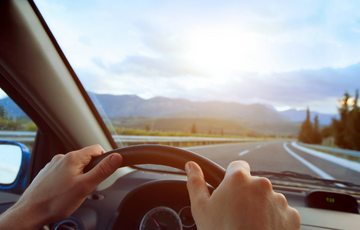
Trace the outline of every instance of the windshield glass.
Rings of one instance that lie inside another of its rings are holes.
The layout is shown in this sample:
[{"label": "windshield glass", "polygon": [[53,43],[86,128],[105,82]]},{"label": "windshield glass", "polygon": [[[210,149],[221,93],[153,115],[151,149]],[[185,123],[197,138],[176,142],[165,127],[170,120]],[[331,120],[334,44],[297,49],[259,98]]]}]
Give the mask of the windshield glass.
[{"label": "windshield glass", "polygon": [[232,161],[240,159],[248,161],[253,171],[269,171],[273,172],[292,171],[327,179],[344,180],[360,184],[360,117],[357,102],[357,90],[360,86],[359,76],[360,64],[360,1],[354,1],[207,1],[55,1],[35,0],[36,4],[49,27],[119,146],[149,143],[170,145],[189,149],[213,160],[225,167]]}]

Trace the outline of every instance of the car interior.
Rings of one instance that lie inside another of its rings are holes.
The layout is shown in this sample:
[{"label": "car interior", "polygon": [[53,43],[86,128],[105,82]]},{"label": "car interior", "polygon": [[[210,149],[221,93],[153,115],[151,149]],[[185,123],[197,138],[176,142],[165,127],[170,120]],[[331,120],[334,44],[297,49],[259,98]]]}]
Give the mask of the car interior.
[{"label": "car interior", "polygon": [[[27,172],[26,185],[30,184],[39,171],[57,154],[61,154],[99,143],[107,152],[118,148],[95,106],[69,63],[34,2],[30,0],[6,0],[0,2],[0,87],[34,122],[38,128]],[[154,145],[156,146],[135,146],[116,150],[124,153],[126,164],[98,186],[69,218],[57,223],[50,223],[42,229],[75,229],[79,230],[112,229],[157,229],[151,227],[152,221],[149,216],[159,213],[165,216],[163,221],[174,227],[169,229],[178,229],[181,222],[180,229],[197,229],[191,214],[189,196],[186,187],[186,174],[182,171],[173,172],[157,170],[149,170],[132,166],[140,164],[160,164],[182,169],[185,162],[192,159],[200,162],[204,169],[209,188],[212,192],[221,181],[225,171],[222,167],[204,157],[193,155],[188,151],[178,148]],[[284,182],[275,177],[272,181],[274,190],[285,195],[289,205],[297,209],[301,217],[301,229],[359,229],[360,223],[360,190],[334,186],[326,187],[312,184]],[[0,195],[0,213],[12,206],[24,190],[1,190]],[[341,207],[330,206],[316,201],[329,196],[335,196]],[[92,162],[94,166],[98,162]]]}]

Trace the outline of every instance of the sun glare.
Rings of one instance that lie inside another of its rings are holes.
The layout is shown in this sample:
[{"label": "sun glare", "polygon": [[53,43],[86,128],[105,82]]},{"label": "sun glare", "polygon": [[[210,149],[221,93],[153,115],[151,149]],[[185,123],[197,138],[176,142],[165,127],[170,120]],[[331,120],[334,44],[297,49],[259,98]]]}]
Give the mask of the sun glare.
[{"label": "sun glare", "polygon": [[257,39],[251,34],[239,32],[231,30],[210,30],[206,31],[197,31],[190,37],[191,49],[187,54],[187,58],[197,66],[209,73],[218,75],[221,74],[227,74],[238,71],[252,71],[257,68],[257,62],[255,54],[259,53],[260,45]]}]

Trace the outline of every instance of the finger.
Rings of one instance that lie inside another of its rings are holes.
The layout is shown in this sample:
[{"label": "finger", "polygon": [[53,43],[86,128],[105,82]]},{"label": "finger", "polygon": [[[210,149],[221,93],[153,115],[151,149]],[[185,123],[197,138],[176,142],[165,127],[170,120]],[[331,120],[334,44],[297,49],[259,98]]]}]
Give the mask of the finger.
[{"label": "finger", "polygon": [[279,207],[284,208],[290,207],[288,205],[288,203],[286,198],[283,194],[275,192],[274,191],[274,196],[276,200],[276,201],[279,205]]},{"label": "finger", "polygon": [[105,152],[103,148],[99,145],[98,144],[90,146],[89,146],[79,150],[70,152],[65,155],[66,159],[73,164],[80,164],[82,168],[89,164],[90,160],[91,162],[92,157],[95,157],[101,155]]},{"label": "finger", "polygon": [[287,210],[288,216],[287,218],[291,221],[288,221],[288,223],[292,223],[292,226],[295,226],[294,230],[295,229],[300,229],[301,225],[301,218],[299,212],[295,209],[289,206],[288,207],[288,212]]},{"label": "finger", "polygon": [[121,155],[117,153],[113,153],[105,158],[100,162],[92,169],[84,175],[84,180],[85,180],[94,187],[94,188],[113,173],[120,167],[123,161],[123,159]]},{"label": "finger", "polygon": [[187,174],[188,181],[187,182],[187,186],[189,194],[190,199],[192,206],[200,204],[210,197],[210,194],[208,188],[204,179],[204,176],[202,171],[200,167],[197,163],[193,162],[189,161],[191,162],[187,162],[185,166],[185,170]]},{"label": "finger", "polygon": [[97,144],[83,148],[78,151],[78,155],[81,156],[89,156],[93,157],[97,156],[102,155],[105,151],[102,147],[101,145]]},{"label": "finger", "polygon": [[250,175],[250,167],[248,163],[246,161],[238,160],[239,161],[235,161],[231,162],[227,168],[226,172],[225,177],[228,175],[232,175],[234,173],[238,172],[239,170],[243,172],[245,174]]},{"label": "finger", "polygon": [[61,159],[64,155],[65,154],[58,154],[54,156],[50,162],[56,162]]},{"label": "finger", "polygon": [[58,164],[58,163],[64,156],[64,154],[58,154],[56,155],[52,158],[50,162],[47,163],[43,169],[51,167],[54,165]]},{"label": "finger", "polygon": [[60,161],[64,156],[64,154],[58,154],[56,155],[52,158],[50,162],[47,163],[45,167],[50,167],[47,165],[53,165]]}]

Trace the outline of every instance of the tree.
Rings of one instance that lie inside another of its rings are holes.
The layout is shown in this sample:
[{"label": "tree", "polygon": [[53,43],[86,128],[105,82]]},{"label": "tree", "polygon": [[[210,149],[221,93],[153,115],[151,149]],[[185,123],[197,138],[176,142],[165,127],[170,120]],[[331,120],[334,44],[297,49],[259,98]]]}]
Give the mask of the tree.
[{"label": "tree", "polygon": [[339,100],[340,106],[338,109],[340,116],[340,120],[333,119],[332,125],[335,139],[335,144],[341,148],[356,150],[360,150],[360,110],[358,104],[358,90],[357,90],[351,104],[351,96],[347,93],[345,93],[343,98]]},{"label": "tree", "polygon": [[347,143],[347,147],[350,149],[356,150],[360,150],[360,126],[360,113],[359,108],[357,104],[358,98],[358,90],[356,90],[355,97],[354,97],[352,105],[351,104],[352,109],[349,111],[347,119],[347,123],[345,129],[346,134],[345,139]]},{"label": "tree", "polygon": [[319,130],[319,124],[318,115],[316,115],[314,119],[314,126],[312,132],[312,143],[315,144],[321,144],[322,142],[322,138],[321,134]]},{"label": "tree", "polygon": [[191,133],[194,134],[198,133],[197,132],[196,128],[196,124],[194,122],[191,129]]},{"label": "tree", "polygon": [[308,107],[307,111],[306,120],[302,123],[298,137],[298,140],[305,143],[312,143],[312,124],[310,120],[310,111]]},{"label": "tree", "polygon": [[3,105],[0,105],[0,119],[6,119],[7,118],[7,114],[5,109]]},{"label": "tree", "polygon": [[360,113],[359,108],[357,104],[358,98],[358,90],[356,90],[355,97],[354,97],[352,105],[351,104],[352,109],[348,112],[345,130],[344,129],[345,135],[344,140],[345,140],[347,148],[350,149],[356,150],[360,150],[360,126],[359,128],[360,122]]},{"label": "tree", "polygon": [[339,100],[339,102],[341,106],[338,110],[340,114],[340,121],[339,121],[335,119],[334,118],[333,123],[335,131],[335,144],[342,148],[350,148],[348,141],[348,134],[347,130],[349,110],[348,101],[349,103],[350,95],[347,93],[345,93],[343,98]]},{"label": "tree", "polygon": [[323,138],[327,138],[334,135],[334,129],[333,125],[328,125],[330,126],[325,126],[321,129],[320,133]]},{"label": "tree", "polygon": [[352,124],[353,129],[352,142],[352,149],[357,150],[359,151],[360,149],[360,109],[357,103],[359,94],[358,95],[358,90],[356,90],[356,93],[354,101],[352,107],[353,105],[353,108],[351,112]]}]

